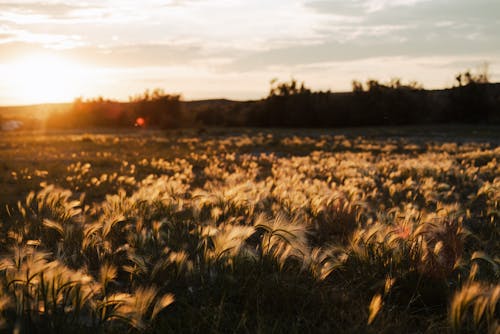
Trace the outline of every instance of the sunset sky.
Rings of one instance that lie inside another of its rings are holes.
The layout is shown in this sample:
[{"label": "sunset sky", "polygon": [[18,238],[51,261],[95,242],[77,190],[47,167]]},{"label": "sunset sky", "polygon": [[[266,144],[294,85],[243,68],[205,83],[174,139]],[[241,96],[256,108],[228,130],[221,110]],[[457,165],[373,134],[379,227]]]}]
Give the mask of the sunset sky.
[{"label": "sunset sky", "polygon": [[0,1],[0,105],[71,101],[76,96],[93,97],[100,95],[123,100],[148,88],[162,88],[168,92],[182,93],[185,99],[217,98],[256,99],[266,95],[272,78],[287,80],[293,77],[315,89],[350,90],[352,79],[365,80],[372,77],[384,81],[394,77],[420,81],[427,88],[451,87],[455,73],[488,62],[492,81],[500,81],[500,0],[333,0],[325,1],[289,0],[154,0],[20,1]]}]

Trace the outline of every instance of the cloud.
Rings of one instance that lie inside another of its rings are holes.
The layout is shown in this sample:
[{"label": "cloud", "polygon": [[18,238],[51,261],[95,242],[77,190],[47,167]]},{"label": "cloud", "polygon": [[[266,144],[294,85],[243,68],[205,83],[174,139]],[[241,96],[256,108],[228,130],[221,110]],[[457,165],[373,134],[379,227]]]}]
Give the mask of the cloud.
[{"label": "cloud", "polygon": [[450,22],[454,24],[479,24],[485,26],[499,23],[498,14],[500,11],[500,2],[493,0],[477,0],[473,1],[465,0],[400,0],[396,1],[380,0],[362,0],[348,1],[333,0],[329,1],[307,1],[305,6],[319,13],[332,16],[339,15],[343,15],[357,19],[360,24],[364,26],[389,25],[424,25],[433,24],[441,22]]},{"label": "cloud", "polygon": [[301,2],[255,0],[250,2],[241,0],[229,1],[184,0],[176,1],[158,0],[140,1],[123,1],[111,0],[106,2],[91,0],[82,5],[73,5],[69,2],[63,3],[49,3],[39,6],[37,2],[14,3],[4,4],[4,9],[0,11],[0,22],[15,28],[28,30],[34,34],[51,34],[62,31],[69,35],[79,35],[85,43],[106,47],[111,47],[120,44],[162,44],[183,41],[193,41],[202,43],[206,49],[261,50],[299,44],[310,44],[319,43],[323,40],[322,23],[322,16],[304,7]]},{"label": "cloud", "polygon": [[[329,1],[306,1],[307,8],[332,18],[331,25],[322,27],[327,34],[323,45],[317,49],[303,50],[276,50],[280,55],[292,54],[291,58],[295,60],[294,54],[304,54],[306,63],[316,58],[323,59],[330,55],[330,60],[334,61],[346,58],[357,59],[391,55],[396,56],[407,56],[474,55],[492,56],[500,54],[500,21],[497,16],[500,11],[500,2],[493,0],[479,0],[475,1],[461,0],[400,0],[396,1],[378,0],[366,0],[348,1],[333,0]],[[332,20],[341,15],[353,21],[336,22]]]},{"label": "cloud", "polygon": [[146,16],[142,14],[147,7],[138,5],[140,3],[126,5],[125,3],[112,1],[105,2],[99,1],[92,0],[75,4],[74,1],[59,2],[51,1],[38,2],[30,1],[25,1],[0,3],[0,21],[8,22],[13,24],[22,25],[32,25],[41,24],[52,27],[63,25],[106,23],[108,25],[118,22],[132,22],[145,20]]},{"label": "cloud", "polygon": [[[7,43],[0,43],[0,63],[6,63],[11,62],[23,55],[32,54],[51,53],[77,62],[89,66],[107,68],[155,67],[192,64],[198,66],[203,66],[206,64],[220,64],[223,59],[219,57],[207,55],[199,45],[191,44],[144,44],[122,45],[105,48],[91,45],[77,47],[64,49],[51,49],[37,43],[29,42],[12,41]],[[11,35],[7,35],[7,39],[12,38]]]},{"label": "cloud", "polygon": [[[118,78],[111,84],[122,87],[145,85],[180,83],[178,90],[198,96],[207,96],[202,84],[191,90],[189,82],[200,80],[212,85],[213,91],[231,97],[246,96],[242,91],[256,91],[249,83],[235,91],[241,77],[252,78],[251,83],[266,88],[270,77],[296,74],[313,84],[318,81],[322,87],[328,87],[329,78],[339,73],[347,85],[350,79],[366,77],[356,69],[375,75],[393,70],[404,77],[420,73],[431,76],[431,69],[440,75],[465,69],[483,61],[499,62],[500,58],[500,18],[500,0],[272,0],[143,0],[88,0],[80,2],[66,0],[38,2],[34,0],[21,1],[11,0],[0,4],[0,63],[5,63],[21,55],[42,52],[51,52],[96,69],[96,76],[107,75],[103,82],[110,84],[111,76]],[[498,73],[500,69],[493,64],[491,73]],[[337,80],[332,87],[344,87]]]},{"label": "cloud", "polygon": [[436,0],[432,1],[426,0],[401,0],[397,1],[369,0],[349,2],[334,0],[332,1],[314,1],[305,3],[307,7],[326,16],[334,17],[340,13],[347,16],[356,21],[356,25],[346,25],[338,24],[333,27],[337,29],[343,28],[348,29],[358,27],[363,27],[368,29],[375,29],[380,26],[397,26],[410,28],[419,28],[438,27],[442,31],[452,32],[456,27],[465,26],[469,29],[474,29],[488,32],[499,27],[498,13],[500,12],[500,2],[493,0],[478,0],[474,1],[462,0]]},{"label": "cloud", "polygon": [[430,23],[442,21],[451,21],[457,23],[469,23],[474,22],[486,25],[498,21],[498,13],[500,10],[500,2],[493,0],[477,0],[473,1],[463,0],[435,0],[433,1],[425,1],[415,4],[410,7],[398,6],[386,11],[379,12],[368,18],[366,22],[373,22],[371,23],[393,21],[408,21],[418,23]]},{"label": "cloud", "polygon": [[75,10],[82,8],[82,5],[77,5],[65,3],[36,2],[35,2],[4,2],[0,4],[0,11],[4,12],[10,12],[19,14],[30,15],[40,15],[52,18],[62,18],[70,14]]},{"label": "cloud", "polygon": [[343,1],[345,0],[317,0],[313,1],[309,1],[305,3],[306,7],[307,7],[316,11],[323,14],[331,15],[335,14],[345,16],[358,16],[364,14],[367,10],[367,6],[365,1],[361,0]]},{"label": "cloud", "polygon": [[226,66],[226,70],[246,72],[279,65],[284,66],[294,66],[333,61],[349,61],[385,57],[413,57],[417,59],[421,57],[442,56],[452,57],[457,56],[474,56],[487,60],[493,56],[500,54],[500,41],[497,43],[485,42],[480,38],[472,36],[467,40],[467,31],[457,31],[454,35],[448,35],[444,44],[442,37],[436,34],[432,28],[425,29],[421,28],[406,29],[404,33],[396,34],[384,39],[372,38],[367,35],[362,36],[348,43],[331,40],[318,45],[304,46],[295,46],[245,54],[245,55],[234,60],[234,62]]},{"label": "cloud", "polygon": [[165,4],[164,4],[165,6],[170,7],[179,7],[186,6],[198,3],[202,0],[170,0]]},{"label": "cloud", "polygon": [[81,59],[81,62],[98,66],[107,67],[148,67],[177,65],[188,64],[195,60],[203,58],[203,51],[201,47],[197,45],[151,44],[136,44],[132,45],[124,45],[106,48],[87,47],[70,50],[67,52],[74,58]]},{"label": "cloud", "polygon": [[53,34],[45,33],[37,33],[21,29],[15,29],[5,25],[1,25],[0,28],[0,44],[4,50],[4,56],[12,44],[15,51],[17,43],[36,44],[44,47],[56,49],[63,49],[76,47],[84,44],[81,40],[80,36],[76,35]]}]

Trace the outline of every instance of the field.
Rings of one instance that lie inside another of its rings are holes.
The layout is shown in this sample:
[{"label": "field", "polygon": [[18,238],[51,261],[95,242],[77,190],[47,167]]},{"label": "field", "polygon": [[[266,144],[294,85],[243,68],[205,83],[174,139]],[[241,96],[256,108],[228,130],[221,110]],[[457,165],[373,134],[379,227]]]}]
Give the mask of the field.
[{"label": "field", "polygon": [[500,213],[500,127],[447,127],[322,130],[184,130],[157,132],[140,129],[115,131],[71,132],[4,132],[0,138],[0,317],[3,331],[49,332],[304,333],[500,333]]}]

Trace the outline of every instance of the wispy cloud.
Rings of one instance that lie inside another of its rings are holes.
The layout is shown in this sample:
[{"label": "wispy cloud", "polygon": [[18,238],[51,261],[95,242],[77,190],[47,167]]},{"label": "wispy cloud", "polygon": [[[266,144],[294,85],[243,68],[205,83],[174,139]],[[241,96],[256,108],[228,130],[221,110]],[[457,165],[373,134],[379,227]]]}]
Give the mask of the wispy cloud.
[{"label": "wispy cloud", "polygon": [[32,32],[27,30],[11,28],[8,26],[0,25],[0,45],[4,44],[3,49],[7,49],[11,48],[11,45],[16,45],[17,43],[36,44],[49,48],[58,49],[68,49],[82,46],[86,43],[83,43],[81,37],[78,35],[54,34]]},{"label": "wispy cloud", "polygon": [[[500,21],[498,17],[500,2],[496,0],[298,0],[294,1],[238,0],[88,0],[84,2],[66,1],[18,1],[0,2],[0,62],[7,62],[21,54],[50,50],[84,64],[132,77],[130,68],[138,68],[150,74],[144,80],[134,79],[143,84],[158,77],[157,73],[173,76],[178,83],[198,75],[231,97],[239,97],[234,92],[232,78],[243,75],[253,77],[239,91],[255,92],[250,83],[265,82],[275,76],[297,74],[324,82],[328,79],[315,75],[313,69],[321,68],[326,77],[330,65],[338,71],[341,63],[352,72],[351,78],[355,77],[355,63],[365,70],[365,62],[375,67],[380,59],[405,59],[396,63],[427,73],[424,83],[446,82],[437,71],[423,71],[422,67],[431,66],[432,61],[417,65],[423,59],[449,59],[455,59],[453,70],[462,70],[457,66],[483,61],[495,62],[500,56]],[[117,81],[115,90],[127,89]],[[399,68],[400,73],[413,73],[409,69]],[[349,86],[349,80],[345,79],[344,87]]]},{"label": "wispy cloud", "polygon": [[20,15],[32,15],[48,17],[53,18],[61,18],[65,17],[69,15],[74,11],[82,7],[82,6],[66,3],[35,2],[19,2],[4,2],[0,3],[0,11],[5,12],[16,13]]}]

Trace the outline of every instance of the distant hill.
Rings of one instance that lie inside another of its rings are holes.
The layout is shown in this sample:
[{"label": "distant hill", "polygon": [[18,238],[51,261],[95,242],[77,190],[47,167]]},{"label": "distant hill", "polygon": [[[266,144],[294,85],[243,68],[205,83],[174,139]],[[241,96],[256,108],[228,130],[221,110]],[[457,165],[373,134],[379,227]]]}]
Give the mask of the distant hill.
[{"label": "distant hill", "polygon": [[185,104],[187,108],[211,107],[223,107],[241,103],[241,101],[238,101],[226,99],[207,99],[203,100],[200,100],[184,101],[184,105]]},{"label": "distant hill", "polygon": [[397,86],[393,87],[377,83],[368,88],[342,93],[305,90],[295,90],[295,85],[285,85],[280,86],[281,91],[264,99],[251,101],[236,101],[221,98],[189,101],[181,101],[177,98],[167,95],[156,100],[121,102],[105,100],[84,101],[79,104],[71,103],[58,103],[0,107],[0,123],[11,121],[22,121],[22,128],[52,127],[99,126],[110,127],[133,126],[136,118],[145,118],[149,127],[186,127],[210,126],[313,127],[427,124],[440,123],[500,123],[500,83],[483,83],[438,90],[427,90],[405,86]]},{"label": "distant hill", "polygon": [[[47,103],[45,104],[26,105],[16,106],[0,106],[0,117],[7,119],[20,119],[31,118],[40,120],[45,118],[50,114],[54,112],[58,113],[69,111],[73,103]],[[187,110],[194,110],[206,108],[223,108],[232,107],[238,104],[244,103],[246,102],[224,99],[206,99],[204,100],[182,101],[181,103],[185,106]],[[129,102],[121,102],[125,105]]]},{"label": "distant hill", "polygon": [[73,103],[51,103],[49,104],[40,104],[20,106],[0,106],[0,117],[7,119],[36,119],[40,120],[46,118],[50,113],[55,112],[64,112],[69,110],[72,104]]}]

